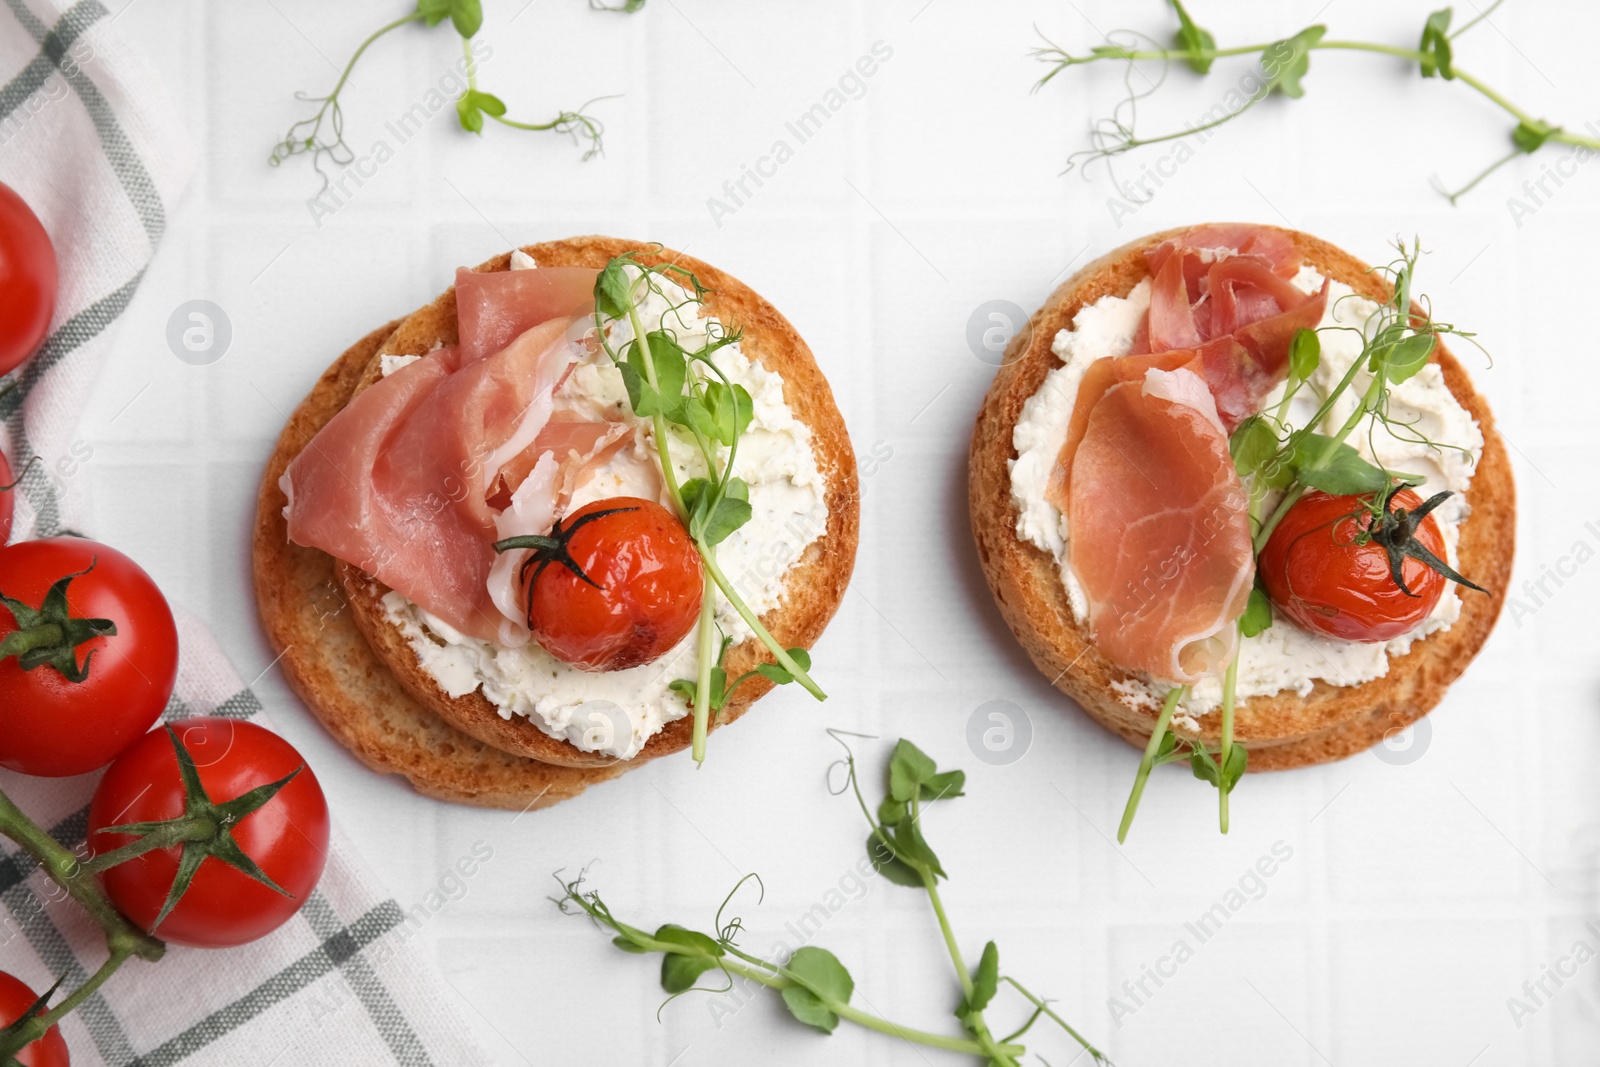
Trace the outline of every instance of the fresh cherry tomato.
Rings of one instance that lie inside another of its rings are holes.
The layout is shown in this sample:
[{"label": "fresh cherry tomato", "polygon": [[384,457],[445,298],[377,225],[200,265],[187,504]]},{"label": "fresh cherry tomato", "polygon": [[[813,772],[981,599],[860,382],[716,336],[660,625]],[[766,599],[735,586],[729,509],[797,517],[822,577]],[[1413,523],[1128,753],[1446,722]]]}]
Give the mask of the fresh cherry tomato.
[{"label": "fresh cherry tomato", "polygon": [[[0,679],[0,766],[32,775],[58,777],[85,773],[104,765],[145,733],[160,715],[173,691],[178,667],[178,640],[172,612],[150,576],[127,556],[102,544],[76,537],[55,537],[0,547]],[[64,600],[51,591],[68,578]]]},{"label": "fresh cherry tomato", "polygon": [[331,832],[327,804],[317,779],[298,752],[283,738],[253,723],[221,718],[193,718],[145,735],[110,766],[96,790],[89,811],[89,847],[96,856],[136,841],[134,836],[104,831],[107,826],[164,821],[186,814],[186,797],[173,735],[193,758],[200,784],[211,804],[222,805],[297,771],[265,804],[235,820],[223,819],[234,845],[285,893],[280,893],[214,854],[206,855],[174,908],[159,925],[155,925],[179,872],[181,844],[154,850],[107,869],[100,877],[115,906],[134,923],[167,941],[198,947],[231,947],[257,940],[281,926],[297,912],[322,876]]},{"label": "fresh cherry tomato", "polygon": [[4,453],[0,451],[0,548],[9,541],[13,522],[15,497],[14,476]]},{"label": "fresh cherry tomato", "polygon": [[562,519],[524,565],[529,627],[539,644],[567,664],[588,671],[622,670],[654,661],[678,644],[695,626],[703,595],[703,563],[683,524],[663,506],[643,498],[619,497],[592,502]]},{"label": "fresh cherry tomato", "polygon": [[[1387,551],[1374,534],[1373,496],[1335,496],[1313,490],[1294,505],[1276,527],[1258,558],[1258,574],[1269,598],[1280,612],[1305,631],[1360,642],[1386,641],[1411,631],[1431,612],[1443,593],[1447,577],[1410,554],[1401,560],[1401,576],[1411,596],[1394,581]],[[1443,561],[1445,555],[1444,542],[1433,516],[1426,515],[1411,534],[1422,547]],[[1413,511],[1423,502],[1408,488],[1394,493],[1387,507],[1396,513]]]},{"label": "fresh cherry tomato", "polygon": [[[67,1046],[57,1027],[51,1027],[41,1038],[22,1049],[14,1058],[23,1067],[68,1067],[70,1063]],[[8,973],[0,972],[0,1030],[22,1017],[38,1001],[39,996],[24,983]]]},{"label": "fresh cherry tomato", "polygon": [[35,214],[14,190],[0,182],[0,293],[5,295],[0,301],[0,375],[9,373],[34,353],[46,335],[55,307],[59,283],[57,259],[49,236]]}]

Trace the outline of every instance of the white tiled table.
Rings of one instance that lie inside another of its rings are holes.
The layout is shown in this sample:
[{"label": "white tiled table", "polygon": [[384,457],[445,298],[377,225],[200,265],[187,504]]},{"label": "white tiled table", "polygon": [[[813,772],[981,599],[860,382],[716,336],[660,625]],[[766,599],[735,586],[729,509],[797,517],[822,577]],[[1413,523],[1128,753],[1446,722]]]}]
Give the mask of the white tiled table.
[{"label": "white tiled table", "polygon": [[[1513,448],[1521,505],[1517,592],[1581,543],[1600,550],[1593,315],[1600,167],[1585,167],[1519,228],[1505,201],[1554,154],[1510,165],[1454,210],[1427,186],[1434,171],[1453,182],[1504,150],[1501,117],[1471,94],[1367,57],[1317,54],[1302,101],[1275,101],[1209,140],[1119,229],[1105,206],[1111,186],[1057,173],[1115,94],[1115,71],[1078,71],[1032,96],[1034,24],[1081,51],[1114,26],[1164,27],[1161,4],[897,1],[869,6],[652,0],[643,16],[598,16],[577,0],[488,2],[484,86],[534,116],[606,93],[607,157],[584,164],[567,144],[498,128],[470,138],[443,112],[320,228],[304,205],[316,181],[304,166],[266,167],[269,146],[299,113],[292,92],[323,89],[356,42],[400,5],[134,0],[118,20],[161,67],[202,149],[202,169],[134,305],[82,431],[94,454],[68,489],[93,494],[98,533],[146,563],[173,598],[209,619],[281,728],[316,765],[343,825],[404,904],[423,902],[455,859],[487,840],[495,856],[419,933],[503,1063],[957,1063],[845,1027],[829,1040],[797,1027],[767,1000],[716,1023],[706,999],[678,1000],[656,1021],[655,969],[549,905],[552,870],[585,865],[624,917],[705,925],[729,884],[748,869],[766,878],[766,906],[745,909],[750,945],[761,950],[844,877],[862,848],[860,815],[822,785],[835,751],[824,726],[908,737],[971,774],[970,797],[930,816],[929,834],[953,875],[946,898],[970,955],[995,936],[1005,964],[1125,1064],[1571,1064],[1600,1050],[1600,963],[1589,963],[1519,1029],[1505,1003],[1564,955],[1600,910],[1600,785],[1596,785],[1600,565],[1584,564],[1539,609],[1507,619],[1435,716],[1422,758],[1397,766],[1372,756],[1241,784],[1229,838],[1214,833],[1214,794],[1177,768],[1156,775],[1129,846],[1109,844],[1135,755],[1082,717],[1037,676],[995,613],[970,547],[964,477],[970,421],[992,373],[963,340],[969,313],[990,298],[1036,307],[1065,266],[1149,230],[1210,218],[1286,222],[1378,259],[1393,236],[1420,234],[1430,251],[1421,280],[1444,318],[1477,330],[1497,362],[1472,364]],[[657,239],[730,269],[777,302],[818,352],[861,453],[881,457],[864,481],[863,539],[853,588],[816,655],[830,703],[783,691],[714,742],[704,771],[676,758],[528,818],[442,806],[362,769],[320,730],[286,689],[254,619],[247,539],[259,469],[287,413],[346,343],[439,292],[455,268],[521,243],[591,231]],[[817,936],[853,969],[861,1000],[907,1024],[946,1028],[956,993],[922,897],[876,880]],[[1522,0],[1457,44],[1459,61],[1550,119],[1600,122],[1594,9]],[[346,106],[350,141],[361,153],[456,60],[449,35],[411,28],[381,43],[358,70]],[[1195,1],[1222,42],[1285,36],[1316,16],[1345,36],[1413,42],[1429,5],[1307,1],[1245,7]],[[865,88],[719,228],[706,204],[880,39],[894,51]],[[209,368],[181,364],[163,343],[167,315],[196,296],[225,307],[235,330],[230,353]],[[988,767],[966,751],[967,718],[990,699],[1012,700],[1032,719],[1033,748],[1014,766]],[[1152,129],[1202,114],[1233,78],[1180,73],[1146,111]],[[1185,930],[1281,842],[1291,856],[1204,945]],[[1196,952],[1117,1026],[1107,1006],[1183,937]],[[1041,1030],[1035,1049],[1061,1065],[1073,1049]]]}]

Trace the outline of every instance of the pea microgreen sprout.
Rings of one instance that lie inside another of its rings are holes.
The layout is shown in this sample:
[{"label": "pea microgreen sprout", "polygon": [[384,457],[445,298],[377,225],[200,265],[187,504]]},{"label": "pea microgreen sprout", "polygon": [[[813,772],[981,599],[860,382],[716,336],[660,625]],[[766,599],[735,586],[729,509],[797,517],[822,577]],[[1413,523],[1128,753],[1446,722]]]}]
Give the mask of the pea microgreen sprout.
[{"label": "pea microgreen sprout", "polygon": [[[697,677],[673,681],[670,687],[686,697],[693,711],[692,758],[703,763],[711,716],[722,709],[733,689],[756,673],[779,685],[795,681],[820,701],[827,696],[809,676],[810,656],[804,648],[785,648],[767,629],[717,563],[717,546],[752,518],[748,484],[734,474],[740,439],[754,418],[754,402],[745,387],[731,381],[713,359],[716,352],[740,341],[741,333],[698,315],[708,291],[693,273],[672,263],[646,263],[633,251],[612,259],[597,277],[595,323],[600,343],[621,374],[634,414],[651,422],[657,457],[667,491],[704,562],[705,584],[697,631]],[[774,658],[729,683],[722,661],[731,641],[717,628],[715,598],[719,590]],[[679,481],[690,469],[674,460],[668,445],[675,435],[692,443],[707,473]],[[640,306],[653,296],[666,301],[659,328],[646,331]],[[608,326],[625,330],[627,339],[621,350],[614,346]],[[685,338],[704,335],[704,342],[685,349]]]},{"label": "pea microgreen sprout", "polygon": [[[843,766],[847,778],[833,793],[852,792],[870,826],[867,847],[869,863],[891,883],[926,891],[959,982],[961,995],[954,1012],[965,1036],[946,1035],[900,1025],[852,1005],[856,982],[835,953],[815,945],[802,946],[786,959],[769,959],[744,951],[737,942],[747,927],[742,918],[723,919],[731,901],[747,882],[760,879],[749,873],[737,882],[714,914],[714,935],[668,923],[651,933],[619,920],[597,890],[586,887],[584,872],[569,880],[556,875],[562,894],[553,900],[564,914],[583,914],[611,934],[614,946],[632,954],[662,954],[660,981],[668,1002],[689,992],[732,992],[737,981],[774,990],[795,1020],[830,1035],[844,1020],[917,1045],[970,1055],[993,1067],[1018,1067],[1028,1051],[1018,1042],[1039,1020],[1049,1018],[1099,1065],[1110,1062],[1041,998],[1001,970],[996,942],[987,942],[974,969],[966,963],[936,885],[948,876],[922,834],[923,805],[962,797],[966,777],[961,770],[940,771],[934,760],[906,739],[897,742],[888,765],[885,795],[874,810],[863,796],[848,738],[864,736],[829,730],[846,752],[829,770]],[[1020,1026],[1004,1037],[996,1036],[987,1019],[1004,984],[1023,1000],[1030,1012]],[[713,985],[699,984],[714,972]]]},{"label": "pea microgreen sprout", "polygon": [[[310,117],[294,123],[273,149],[268,162],[275,167],[296,155],[310,155],[326,190],[332,180],[321,164],[326,160],[339,168],[350,164],[356,157],[345,139],[342,98],[357,62],[377,40],[402,27],[419,21],[431,29],[448,20],[462,41],[467,85],[455,102],[458,121],[463,130],[481,134],[486,116],[503,125],[523,130],[569,134],[578,143],[588,142],[583,158],[588,159],[602,151],[603,124],[586,113],[593,99],[575,111],[561,111],[552,119],[536,124],[507,119],[507,106],[499,97],[478,89],[477,62],[470,43],[483,23],[481,0],[417,0],[416,9],[380,27],[361,42],[342,70],[331,92],[318,98],[298,91],[297,100],[320,105]],[[617,7],[603,9],[624,12],[638,11],[643,5],[642,0],[631,0]]]},{"label": "pea microgreen sprout", "polygon": [[[1386,55],[1415,64],[1422,77],[1458,82],[1476,91],[1516,121],[1509,134],[1510,150],[1454,192],[1433,184],[1453,204],[1502,165],[1554,142],[1600,152],[1600,138],[1580,134],[1538,118],[1454,63],[1454,41],[1497,9],[1504,0],[1496,0],[1453,32],[1449,29],[1453,14],[1449,6],[1430,13],[1415,49],[1383,43],[1327,38],[1325,25],[1312,25],[1283,40],[1218,48],[1212,35],[1195,23],[1180,0],[1169,0],[1179,23],[1170,46],[1163,46],[1143,35],[1129,31],[1113,31],[1122,41],[1107,37],[1109,43],[1093,47],[1085,54],[1074,54],[1048,41],[1033,54],[1052,68],[1039,80],[1040,87],[1071,67],[1112,59],[1129,64],[1128,93],[1109,116],[1091,125],[1091,148],[1069,157],[1068,171],[1081,162],[1107,161],[1138,148],[1189,137],[1233,121],[1274,93],[1297,99],[1304,94],[1303,80],[1313,51],[1349,51]],[[1200,76],[1209,73],[1215,60],[1243,56],[1259,57],[1261,76],[1254,91],[1216,118],[1185,129],[1154,136],[1140,136],[1134,129],[1138,102],[1164,84],[1167,64],[1178,60]],[[1134,61],[1160,60],[1162,72],[1143,79],[1145,88],[1135,88],[1131,78]]]},{"label": "pea microgreen sprout", "polygon": [[[1431,441],[1412,425],[1390,417],[1389,401],[1392,388],[1414,377],[1428,362],[1441,336],[1451,335],[1472,341],[1474,336],[1433,318],[1425,299],[1414,295],[1414,276],[1421,253],[1420,244],[1397,242],[1398,258],[1376,272],[1388,279],[1389,296],[1361,327],[1335,326],[1299,330],[1292,339],[1283,397],[1273,408],[1241,421],[1229,440],[1238,475],[1246,482],[1254,554],[1259,555],[1281,520],[1308,490],[1365,497],[1371,518],[1363,538],[1375,540],[1388,552],[1396,575],[1403,557],[1417,558],[1467,588],[1478,589],[1411,537],[1417,523],[1449,494],[1438,494],[1416,511],[1390,510],[1390,501],[1397,490],[1422,483],[1422,476],[1370,463],[1347,439],[1365,424],[1370,455],[1379,454],[1372,436],[1380,425],[1396,438],[1440,450],[1460,447]],[[1273,626],[1272,608],[1260,586],[1256,586],[1238,623],[1239,639],[1223,677],[1219,749],[1214,753],[1199,741],[1180,738],[1169,725],[1190,688],[1182,685],[1169,689],[1139,765],[1117,835],[1125,841],[1153,767],[1188,757],[1195,776],[1219,788],[1219,829],[1229,831],[1228,796],[1247,768],[1248,751],[1233,740],[1240,649],[1244,640]],[[1362,351],[1336,385],[1318,400],[1310,417],[1298,428],[1289,422],[1292,400],[1310,385],[1321,361],[1320,333],[1341,330],[1361,334]],[[1325,422],[1364,372],[1368,377],[1350,414],[1332,434],[1322,432]],[[1279,494],[1274,508],[1262,517],[1272,494]]]}]

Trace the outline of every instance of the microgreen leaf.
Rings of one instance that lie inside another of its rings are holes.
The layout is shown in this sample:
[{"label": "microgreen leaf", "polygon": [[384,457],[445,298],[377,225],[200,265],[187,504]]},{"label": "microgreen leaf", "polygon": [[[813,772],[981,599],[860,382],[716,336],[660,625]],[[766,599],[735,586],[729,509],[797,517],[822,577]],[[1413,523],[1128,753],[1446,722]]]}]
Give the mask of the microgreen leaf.
[{"label": "microgreen leaf", "polygon": [[957,769],[937,774],[921,784],[920,795],[922,800],[931,800],[952,799],[964,795],[965,772]]},{"label": "microgreen leaf", "polygon": [[1334,440],[1323,434],[1305,433],[1297,436],[1294,447],[1298,480],[1306,486],[1335,495],[1343,495],[1376,492],[1388,486],[1390,479],[1386,472],[1366,460],[1350,445],[1339,442],[1325,461],[1318,461]]},{"label": "microgreen leaf", "polygon": [[909,809],[907,803],[895,800],[892,796],[885,796],[878,806],[878,820],[882,825],[891,827],[897,824],[907,816]]},{"label": "microgreen leaf", "polygon": [[667,924],[660,927],[653,936],[654,940],[695,950],[696,954],[666,953],[662,960],[661,984],[668,993],[676,994],[691,988],[700,975],[716,966],[716,959],[726,954],[723,946],[707,935],[675,924]]},{"label": "microgreen leaf", "polygon": [[1451,44],[1448,29],[1453,11],[1448,7],[1432,12],[1426,20],[1418,50],[1422,53],[1421,72],[1424,77],[1438,76],[1448,80],[1453,79]]},{"label": "microgreen leaf", "polygon": [[1320,362],[1320,337],[1315,329],[1300,328],[1294,335],[1289,348],[1289,364],[1291,376],[1301,381],[1308,380],[1315,372]]},{"label": "microgreen leaf", "polygon": [[1243,420],[1230,436],[1229,445],[1236,470],[1242,479],[1264,470],[1278,453],[1279,441],[1270,424],[1261,415],[1252,415]]},{"label": "microgreen leaf", "polygon": [[1532,153],[1544,145],[1551,137],[1560,132],[1560,128],[1542,120],[1520,121],[1511,134],[1512,141],[1516,148],[1524,153]]},{"label": "microgreen leaf", "polygon": [[922,834],[919,818],[905,818],[893,828],[893,838],[897,855],[915,865],[921,865],[937,878],[944,878],[948,877],[943,870],[936,855],[928,845]]},{"label": "microgreen leaf", "polygon": [[707,384],[705,392],[705,404],[710,420],[711,430],[706,434],[726,446],[732,446],[736,439],[746,432],[753,418],[753,401],[748,391],[741,385],[735,384],[730,386],[720,381],[713,381]]},{"label": "microgreen leaf", "polygon": [[954,1014],[966,1023],[970,1017],[983,1011],[991,1002],[997,991],[999,978],[997,944],[991,940],[986,944],[973,977],[973,991],[969,997],[964,997]]},{"label": "microgreen leaf", "polygon": [[467,131],[481,134],[484,123],[482,110],[474,104],[470,90],[457,99],[456,104],[459,125]]},{"label": "microgreen leaf", "polygon": [[718,545],[735,531],[750,521],[753,515],[753,508],[747,499],[727,495],[720,499],[706,521],[701,537],[708,545]]},{"label": "microgreen leaf", "polygon": [[796,950],[785,968],[806,985],[788,984],[781,991],[784,1002],[796,1019],[826,1033],[832,1033],[839,1023],[839,1017],[828,1006],[829,1002],[842,1005],[848,1004],[854,988],[853,981],[847,970],[831,952],[811,945]]},{"label": "microgreen leaf", "polygon": [[[788,684],[794,680],[794,676],[787,670],[775,663],[763,663],[756,666],[755,671],[778,685]],[[787,650],[790,656],[799,664],[802,669],[809,670],[810,666],[810,659],[809,652],[803,648],[796,647]]]},{"label": "microgreen leaf", "polygon": [[[645,419],[658,414],[671,418],[678,414],[684,399],[683,388],[687,371],[685,355],[680,345],[666,332],[658,330],[647,334],[645,347],[636,339],[629,344],[625,363],[620,368],[629,399],[636,415]],[[651,368],[646,369],[644,351],[648,347]],[[648,372],[652,368],[657,383],[651,386]]]},{"label": "microgreen leaf", "polygon": [[1230,748],[1226,764],[1222,769],[1223,787],[1224,791],[1231,793],[1233,789],[1246,771],[1248,757],[1246,748],[1242,745],[1235,744]]},{"label": "microgreen leaf", "polygon": [[1164,732],[1152,764],[1158,766],[1189,757],[1188,751],[1180,747],[1178,737],[1169,729]]},{"label": "microgreen leaf", "polygon": [[637,944],[626,936],[618,935],[612,939],[612,943],[617,947],[622,950],[629,953],[642,955],[649,954],[651,950]]},{"label": "microgreen leaf", "polygon": [[894,850],[875,833],[871,833],[867,840],[867,852],[872,865],[877,872],[893,884],[914,888],[922,888],[924,884],[921,875],[908,864],[898,858]]},{"label": "microgreen leaf", "polygon": [[663,955],[661,966],[660,981],[663,989],[670,994],[678,994],[693,988],[701,975],[717,966],[715,959],[698,956],[692,956],[669,952]]},{"label": "microgreen leaf", "polygon": [[1246,608],[1239,620],[1240,633],[1246,638],[1253,637],[1271,627],[1273,619],[1270,601],[1260,587],[1256,586],[1252,588]]},{"label": "microgreen leaf", "polygon": [[480,0],[450,0],[449,4],[451,20],[460,37],[471,39],[478,31],[484,19]]},{"label": "microgreen leaf", "polygon": [[909,802],[922,784],[932,779],[937,773],[937,766],[934,760],[906,739],[900,739],[894,749],[889,766],[889,794],[896,800]]},{"label": "microgreen leaf", "polygon": [[430,28],[436,26],[450,15],[451,6],[451,0],[419,0],[417,7],[417,12],[422,15],[426,25]]},{"label": "microgreen leaf", "polygon": [[1219,770],[1216,762],[1208,751],[1202,745],[1196,744],[1190,754],[1190,761],[1194,776],[1215,786],[1219,784]]},{"label": "microgreen leaf", "polygon": [[1321,25],[1313,25],[1288,38],[1276,42],[1265,49],[1262,56],[1262,68],[1267,77],[1266,93],[1278,90],[1290,98],[1299,98],[1305,94],[1300,82],[1308,70],[1311,47],[1320,41],[1327,29]]},{"label": "microgreen leaf", "polygon": [[628,309],[632,304],[631,284],[624,266],[626,260],[621,257],[610,259],[596,279],[594,293],[598,311],[604,316],[613,319],[625,318]]},{"label": "microgreen leaf", "polygon": [[1436,344],[1436,337],[1431,333],[1416,333],[1405,338],[1388,351],[1384,358],[1385,374],[1391,383],[1398,384],[1408,380],[1426,366]]},{"label": "microgreen leaf", "polygon": [[[1196,25],[1179,0],[1170,0],[1181,25],[1174,35],[1174,42],[1178,49],[1190,52],[1207,52],[1215,49],[1215,39],[1210,32]],[[1191,55],[1186,60],[1189,67],[1197,73],[1203,75],[1209,72],[1213,62],[1213,56]]]}]

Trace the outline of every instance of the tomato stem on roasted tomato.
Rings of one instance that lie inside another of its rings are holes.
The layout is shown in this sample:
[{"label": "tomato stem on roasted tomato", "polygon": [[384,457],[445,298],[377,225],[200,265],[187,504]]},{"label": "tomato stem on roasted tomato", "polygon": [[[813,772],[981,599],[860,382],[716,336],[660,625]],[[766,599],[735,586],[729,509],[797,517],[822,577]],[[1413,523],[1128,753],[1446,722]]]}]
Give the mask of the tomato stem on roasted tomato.
[{"label": "tomato stem on roasted tomato", "polygon": [[1462,576],[1418,539],[1417,532],[1432,511],[1452,495],[1450,490],[1440,491],[1414,509],[1392,508],[1393,501],[1401,491],[1416,488],[1409,483],[1397,483],[1382,495],[1373,519],[1363,534],[1384,548],[1389,562],[1391,579],[1408,596],[1418,596],[1406,584],[1403,573],[1405,558],[1417,559],[1449,580],[1477,591],[1487,593],[1485,589]]}]

